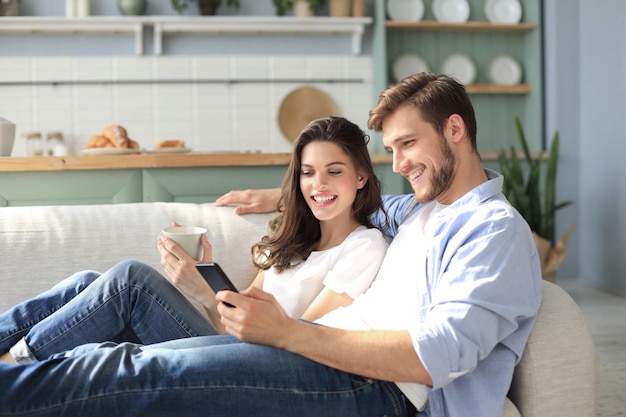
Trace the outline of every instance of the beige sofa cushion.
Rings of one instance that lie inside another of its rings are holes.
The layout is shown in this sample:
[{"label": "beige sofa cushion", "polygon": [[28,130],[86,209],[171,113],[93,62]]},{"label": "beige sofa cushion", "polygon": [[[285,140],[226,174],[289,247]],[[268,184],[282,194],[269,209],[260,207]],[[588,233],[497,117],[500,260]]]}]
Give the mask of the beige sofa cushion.
[{"label": "beige sofa cushion", "polygon": [[208,236],[214,248],[214,259],[220,263],[238,287],[246,287],[255,274],[250,258],[250,245],[265,233],[270,215],[233,216],[231,207],[216,208],[213,204],[171,203],[133,203],[102,205],[27,207],[1,207],[0,213],[0,311],[4,311],[18,302],[44,291],[62,279],[77,271],[88,269],[103,271],[123,259],[137,259],[161,270],[156,240],[161,229],[170,225],[172,221],[185,225],[198,225],[208,228]]},{"label": "beige sofa cushion", "polygon": [[529,338],[522,358],[515,371],[509,396],[523,417],[595,417],[596,401],[596,372],[594,347],[589,329],[580,310],[571,297],[558,285],[543,280],[543,297],[537,320]]}]

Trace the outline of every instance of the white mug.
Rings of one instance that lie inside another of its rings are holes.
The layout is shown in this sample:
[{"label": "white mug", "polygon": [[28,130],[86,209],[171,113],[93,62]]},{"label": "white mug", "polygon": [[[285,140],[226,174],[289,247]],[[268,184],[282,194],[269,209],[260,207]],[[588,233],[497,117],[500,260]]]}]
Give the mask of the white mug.
[{"label": "white mug", "polygon": [[202,235],[207,234],[207,229],[201,227],[187,226],[174,226],[163,229],[163,234],[174,241],[188,254],[193,258],[198,261],[202,260],[203,254],[203,250],[201,242]]}]

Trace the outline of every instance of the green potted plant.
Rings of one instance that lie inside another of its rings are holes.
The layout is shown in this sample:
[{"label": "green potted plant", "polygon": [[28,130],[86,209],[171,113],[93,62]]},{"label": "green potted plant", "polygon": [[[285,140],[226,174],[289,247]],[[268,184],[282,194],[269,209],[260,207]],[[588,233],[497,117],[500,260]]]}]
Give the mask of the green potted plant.
[{"label": "green potted plant", "polygon": [[[555,234],[555,216],[557,211],[572,204],[571,200],[556,204],[556,179],[558,163],[560,141],[558,131],[554,134],[548,154],[548,160],[544,161],[543,152],[536,156],[531,155],[523,128],[519,116],[515,115],[514,120],[523,155],[521,160],[513,144],[508,153],[503,150],[498,153],[498,159],[500,170],[504,177],[503,192],[509,201],[520,213],[528,223],[532,231],[542,264],[542,272],[544,279],[553,281],[556,272],[566,257],[565,247],[570,234],[575,229],[573,225],[557,242]],[[546,173],[542,175],[542,168],[546,164]]]},{"label": "green potted plant", "polygon": [[280,16],[284,16],[287,11],[294,10],[294,14],[297,16],[312,16],[324,5],[326,0],[273,0],[276,10],[276,15]]},{"label": "green potted plant", "polygon": [[[198,4],[201,15],[215,15],[217,8],[221,5],[223,0],[198,0]],[[196,0],[171,0],[172,7],[180,14],[183,14],[185,10],[189,8],[189,4]],[[226,0],[227,6],[237,9],[241,6],[239,0]]]}]

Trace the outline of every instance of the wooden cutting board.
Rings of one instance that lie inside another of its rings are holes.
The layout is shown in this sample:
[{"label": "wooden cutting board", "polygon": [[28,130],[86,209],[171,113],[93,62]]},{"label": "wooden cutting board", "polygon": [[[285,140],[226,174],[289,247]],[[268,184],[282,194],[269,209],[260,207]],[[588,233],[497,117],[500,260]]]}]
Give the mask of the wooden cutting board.
[{"label": "wooden cutting board", "polygon": [[317,88],[309,86],[295,88],[288,94],[284,98],[280,106],[278,117],[279,126],[283,134],[289,141],[294,142],[298,137],[303,128],[309,123],[314,120],[325,117],[338,115],[336,107],[332,99],[328,94]]}]

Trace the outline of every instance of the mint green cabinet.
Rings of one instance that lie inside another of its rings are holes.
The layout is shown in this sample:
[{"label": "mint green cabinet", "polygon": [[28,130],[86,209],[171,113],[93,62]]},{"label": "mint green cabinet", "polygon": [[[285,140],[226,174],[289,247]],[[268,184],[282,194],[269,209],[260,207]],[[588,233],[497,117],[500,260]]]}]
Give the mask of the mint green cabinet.
[{"label": "mint green cabinet", "polygon": [[142,178],[141,171],[136,169],[123,169],[119,170],[52,171],[0,172],[0,206],[27,206],[73,204],[104,204],[137,202],[142,201]]},{"label": "mint green cabinet", "polygon": [[280,186],[286,167],[282,166],[254,167],[210,167],[176,168],[144,169],[143,174],[143,201],[170,201],[199,203],[215,201],[218,197],[233,189],[260,188],[272,188]]},{"label": "mint green cabinet", "polygon": [[[74,205],[85,204],[103,204],[164,201],[165,202],[187,202],[198,203],[213,202],[218,197],[231,190],[253,188],[271,188],[280,187],[286,168],[280,164],[271,166],[237,166],[150,168],[80,170],[0,172],[0,206]],[[409,192],[405,187],[406,180],[392,171],[390,162],[375,165],[385,193],[398,193]]]}]

